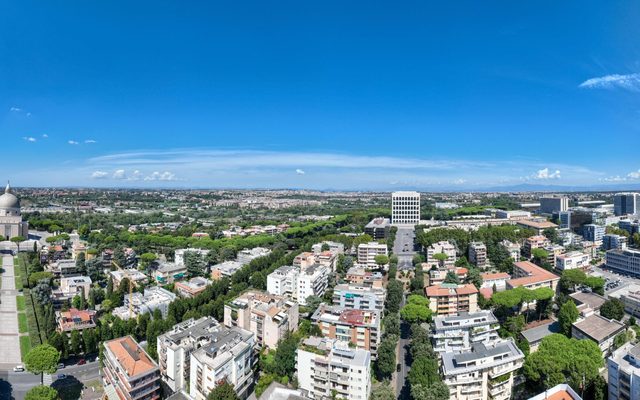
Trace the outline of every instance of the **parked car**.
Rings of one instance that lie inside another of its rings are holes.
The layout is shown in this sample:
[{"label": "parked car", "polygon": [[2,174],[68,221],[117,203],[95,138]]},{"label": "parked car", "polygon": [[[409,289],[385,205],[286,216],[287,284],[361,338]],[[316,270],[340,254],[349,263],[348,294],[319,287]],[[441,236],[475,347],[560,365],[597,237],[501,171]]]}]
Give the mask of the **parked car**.
[{"label": "parked car", "polygon": [[57,379],[62,380],[66,379],[67,376],[64,374],[59,374],[58,376],[57,374]]},{"label": "parked car", "polygon": [[25,371],[25,370],[24,366],[20,365],[19,365],[13,368],[14,373],[15,372],[21,372]]},{"label": "parked car", "polygon": [[57,369],[63,369],[65,366],[65,364],[63,363],[59,363],[57,367]]},{"label": "parked car", "polygon": [[86,360],[83,358],[84,359],[80,359],[77,363],[77,365],[82,365],[86,364]]}]

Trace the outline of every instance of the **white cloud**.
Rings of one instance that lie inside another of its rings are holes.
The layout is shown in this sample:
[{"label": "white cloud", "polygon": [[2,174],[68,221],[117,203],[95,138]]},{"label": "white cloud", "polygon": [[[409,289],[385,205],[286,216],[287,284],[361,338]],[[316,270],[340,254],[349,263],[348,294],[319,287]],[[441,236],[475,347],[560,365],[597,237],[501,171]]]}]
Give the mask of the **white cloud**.
[{"label": "white cloud", "polygon": [[107,172],[103,171],[95,171],[91,174],[91,178],[94,179],[105,179],[107,178],[109,174]]},{"label": "white cloud", "polygon": [[168,171],[162,172],[154,171],[153,173],[149,175],[144,178],[145,181],[173,181],[177,180],[175,174],[172,173]]},{"label": "white cloud", "polygon": [[633,171],[627,174],[627,177],[631,179],[640,179],[640,169],[636,171]]},{"label": "white cloud", "polygon": [[635,73],[626,75],[614,74],[589,79],[583,82],[579,86],[580,88],[599,89],[623,89],[633,91],[640,91],[640,73]]},{"label": "white cloud", "polygon": [[89,140],[85,140],[84,143],[87,144],[94,144],[98,142],[92,139],[87,139]]},{"label": "white cloud", "polygon": [[112,178],[115,179],[119,180],[123,180],[127,178],[126,173],[127,172],[123,169],[117,169],[113,174]]},{"label": "white cloud", "polygon": [[68,140],[68,142],[67,143],[71,145],[78,145],[79,143],[79,142],[72,140]]},{"label": "white cloud", "polygon": [[552,172],[550,172],[549,168],[543,168],[545,169],[538,170],[534,177],[536,179],[544,180],[553,179],[559,179],[561,178],[560,174],[560,170],[556,170]]},{"label": "white cloud", "polygon": [[297,169],[295,170],[296,174],[300,175],[304,175],[305,173],[305,171],[301,169]]},{"label": "white cloud", "polygon": [[37,141],[37,139],[33,137],[23,137],[24,140],[28,142],[32,142],[32,143]]},{"label": "white cloud", "polygon": [[48,134],[42,134],[42,138],[46,138],[45,139],[49,137]]},{"label": "white cloud", "polygon": [[467,182],[465,179],[460,178],[455,180],[454,179],[453,184],[460,185],[461,185]]},{"label": "white cloud", "polygon": [[15,112],[17,113],[22,112],[22,109],[18,107],[11,107],[10,110],[11,112]]}]

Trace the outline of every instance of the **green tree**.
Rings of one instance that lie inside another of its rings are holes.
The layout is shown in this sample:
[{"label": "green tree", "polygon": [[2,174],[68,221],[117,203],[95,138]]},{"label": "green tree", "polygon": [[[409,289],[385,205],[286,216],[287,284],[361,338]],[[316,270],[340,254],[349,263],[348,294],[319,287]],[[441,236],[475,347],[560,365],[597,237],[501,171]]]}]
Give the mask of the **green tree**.
[{"label": "green tree", "polygon": [[18,251],[19,253],[20,251],[20,243],[24,242],[26,240],[25,237],[21,236],[15,236],[10,238],[10,241],[16,244]]},{"label": "green tree", "polygon": [[591,276],[590,276],[585,279],[584,284],[591,288],[593,292],[594,292],[602,296],[604,295],[604,291],[605,279],[601,277]]},{"label": "green tree", "polygon": [[458,275],[453,271],[448,271],[445,277],[444,282],[444,283],[455,284],[460,284],[460,281]]},{"label": "green tree", "polygon": [[402,283],[394,279],[389,282],[387,288],[387,294],[386,303],[385,307],[388,312],[395,313],[399,312],[401,302],[402,302],[404,288]]},{"label": "green tree", "polygon": [[375,256],[374,259],[376,265],[381,268],[383,266],[388,264],[389,262],[389,257],[385,255],[380,254]]},{"label": "green tree", "polygon": [[412,388],[416,385],[421,385],[424,387],[430,387],[433,383],[441,381],[439,373],[438,364],[435,358],[419,357],[414,359],[408,376],[408,380]]},{"label": "green tree", "polygon": [[450,396],[450,391],[447,385],[440,381],[436,381],[429,386],[424,386],[420,384],[412,385],[410,389],[411,398],[414,400],[449,400]]},{"label": "green tree", "polygon": [[240,400],[235,392],[233,385],[225,381],[225,382],[217,386],[211,391],[207,397],[208,400]]},{"label": "green tree", "polygon": [[604,302],[600,308],[600,315],[608,319],[614,319],[620,321],[624,316],[624,303],[620,300],[616,298],[611,298]]},{"label": "green tree", "polygon": [[396,346],[399,339],[398,336],[392,335],[387,335],[382,341],[378,349],[378,356],[375,367],[376,376],[378,380],[389,379],[395,370],[396,364]]},{"label": "green tree", "polygon": [[433,255],[433,258],[439,262],[440,267],[444,267],[445,263],[448,258],[448,256],[444,253],[437,253]]},{"label": "green tree", "polygon": [[401,318],[410,323],[417,323],[428,322],[431,320],[432,312],[428,307],[428,305],[412,303],[410,302],[401,309],[400,312]]},{"label": "green tree", "polygon": [[564,271],[559,282],[560,289],[565,293],[567,293],[575,291],[575,286],[583,284],[586,280],[586,274],[582,270],[578,269],[570,269]]},{"label": "green tree", "polygon": [[38,385],[31,388],[25,395],[25,400],[56,400],[61,399],[56,389],[49,386],[42,385]]},{"label": "green tree", "polygon": [[81,274],[84,274],[86,270],[86,257],[84,252],[81,252],[77,255],[76,260],[76,267]]},{"label": "green tree", "polygon": [[389,384],[383,381],[380,385],[376,386],[372,389],[372,394],[371,392],[370,400],[396,400],[396,396],[395,393]]},{"label": "green tree", "polygon": [[70,344],[71,342],[71,352],[76,355],[80,355],[82,352],[82,338],[80,332],[77,330],[73,330],[71,333]]},{"label": "green tree", "polygon": [[541,248],[536,248],[531,251],[533,258],[534,263],[540,266],[543,266],[547,261],[549,254],[547,251]]},{"label": "green tree", "polygon": [[51,285],[51,280],[53,279],[53,275],[51,272],[41,271],[39,272],[35,272],[30,274],[28,279],[29,285],[29,287],[35,287],[38,283],[39,281],[43,280],[47,280],[47,284]]},{"label": "green tree", "polygon": [[52,374],[56,371],[58,363],[60,359],[60,352],[52,346],[48,344],[42,344],[31,349],[24,359],[25,363],[26,369],[35,374],[46,373]]},{"label": "green tree", "polygon": [[483,281],[481,275],[481,274],[478,268],[469,268],[468,271],[465,281],[472,284],[478,289],[480,289],[482,285]]},{"label": "green tree", "polygon": [[203,276],[205,271],[205,264],[201,254],[196,252],[191,251],[187,251],[184,255],[184,260],[188,275],[191,277],[199,276]]},{"label": "green tree", "polygon": [[295,335],[289,334],[284,338],[278,344],[274,358],[275,373],[279,376],[287,376],[292,379],[296,368],[296,359],[298,344],[298,340]]},{"label": "green tree", "polygon": [[570,337],[571,333],[572,324],[577,320],[579,316],[579,312],[573,300],[569,300],[562,305],[558,313],[558,323],[559,321],[561,331],[565,336]]},{"label": "green tree", "polygon": [[398,313],[390,313],[383,318],[384,331],[386,335],[395,335],[400,336],[400,319]]}]

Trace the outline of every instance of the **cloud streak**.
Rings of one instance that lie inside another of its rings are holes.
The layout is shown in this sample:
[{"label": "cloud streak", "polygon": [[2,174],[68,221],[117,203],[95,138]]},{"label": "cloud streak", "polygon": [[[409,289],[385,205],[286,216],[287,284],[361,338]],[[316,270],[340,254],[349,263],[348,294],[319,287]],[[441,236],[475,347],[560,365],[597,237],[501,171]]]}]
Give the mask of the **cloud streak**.
[{"label": "cloud streak", "polygon": [[622,89],[635,92],[640,91],[640,73],[635,73],[626,75],[614,74],[589,79],[583,82],[579,86],[580,88],[593,89]]}]

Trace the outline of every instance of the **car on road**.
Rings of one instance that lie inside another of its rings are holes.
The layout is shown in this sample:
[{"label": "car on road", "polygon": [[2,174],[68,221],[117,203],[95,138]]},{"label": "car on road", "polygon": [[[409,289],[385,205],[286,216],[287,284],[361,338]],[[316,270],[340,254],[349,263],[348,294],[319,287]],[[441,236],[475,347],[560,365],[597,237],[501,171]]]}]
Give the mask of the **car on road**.
[{"label": "car on road", "polygon": [[58,376],[57,374],[57,379],[62,380],[66,379],[67,376],[64,374],[59,374]]},{"label": "car on road", "polygon": [[59,363],[57,367],[57,369],[63,369],[65,366],[65,364],[63,363]]},{"label": "car on road", "polygon": [[14,373],[15,372],[24,372],[25,370],[24,366],[20,365],[19,365],[13,368]]},{"label": "car on road", "polygon": [[86,364],[86,360],[84,359],[80,359],[77,363],[77,365],[82,365]]},{"label": "car on road", "polygon": [[400,372],[401,368],[401,364],[399,362],[396,367],[396,371],[399,372]]}]

